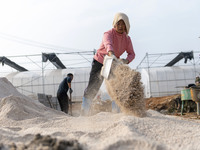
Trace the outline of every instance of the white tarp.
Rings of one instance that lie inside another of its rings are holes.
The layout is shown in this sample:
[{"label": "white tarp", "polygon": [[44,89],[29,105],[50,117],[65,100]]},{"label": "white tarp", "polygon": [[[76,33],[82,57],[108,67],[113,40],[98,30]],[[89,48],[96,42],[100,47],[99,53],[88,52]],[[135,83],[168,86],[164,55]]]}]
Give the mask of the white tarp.
[{"label": "white tarp", "polygon": [[[37,94],[38,93],[44,93],[50,95],[55,96],[60,82],[66,77],[68,73],[74,73],[74,78],[72,83],[73,93],[73,99],[76,100],[81,101],[85,89],[88,83],[89,79],[90,68],[81,68],[77,69],[64,69],[48,70],[44,71],[44,79],[42,76],[42,72],[37,73],[29,72],[25,72],[11,73],[6,76],[11,83],[16,87],[17,87],[18,91],[26,95],[30,95],[33,93]],[[167,67],[149,68],[137,70],[142,73],[141,74],[142,79],[141,80],[144,86],[144,91],[145,97],[153,97],[166,96],[176,94],[180,94],[181,88],[190,84],[194,84],[196,75],[199,75],[200,69],[200,65],[194,66],[181,66]],[[101,93],[106,93],[105,85],[103,84],[101,88]],[[104,99],[108,99],[108,95],[104,94],[106,95]]]},{"label": "white tarp", "polygon": [[180,94],[181,88],[182,88],[189,85],[187,84],[194,84],[195,82],[195,78],[198,74],[199,75],[200,70],[200,66],[198,65],[194,66],[182,66],[164,67],[140,69],[141,75],[142,79],[141,80],[144,86],[144,89],[145,97],[155,97],[166,96],[176,94]]},{"label": "white tarp", "polygon": [[66,69],[46,70],[42,75],[42,72],[38,73],[30,72],[17,72],[9,74],[5,77],[16,87],[18,91],[26,95],[30,95],[34,94],[37,95],[37,93],[44,93],[48,95],[56,96],[57,90],[60,83],[67,75],[68,73],[72,73],[74,74],[74,78],[72,82],[73,96],[73,100],[77,100],[78,101],[82,100],[82,97],[85,89],[88,83],[89,78],[90,68],[81,68],[77,69]]}]

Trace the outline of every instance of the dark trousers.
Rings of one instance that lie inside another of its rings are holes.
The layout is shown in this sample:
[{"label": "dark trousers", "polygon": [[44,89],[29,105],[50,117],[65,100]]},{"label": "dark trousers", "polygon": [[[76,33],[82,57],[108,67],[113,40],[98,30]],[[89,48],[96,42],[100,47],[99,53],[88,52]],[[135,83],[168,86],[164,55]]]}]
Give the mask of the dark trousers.
[{"label": "dark trousers", "polygon": [[62,111],[66,113],[68,113],[69,107],[69,98],[67,94],[65,93],[57,93],[57,97],[61,110]]},{"label": "dark trousers", "polygon": [[89,81],[88,85],[84,92],[84,97],[88,99],[93,100],[98,92],[102,84],[103,80],[103,76],[100,75],[101,69],[103,65],[103,64],[100,63],[94,59],[93,58],[92,66],[90,74]]}]

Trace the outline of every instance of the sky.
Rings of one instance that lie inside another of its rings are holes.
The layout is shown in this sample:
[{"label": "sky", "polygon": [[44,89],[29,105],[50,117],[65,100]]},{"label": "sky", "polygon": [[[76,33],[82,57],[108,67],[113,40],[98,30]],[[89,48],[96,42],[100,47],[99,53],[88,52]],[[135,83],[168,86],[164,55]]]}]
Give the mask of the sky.
[{"label": "sky", "polygon": [[[136,53],[136,58],[129,64],[131,68],[135,68],[144,57],[146,53],[169,53],[185,51],[200,51],[200,0],[103,0],[99,1],[95,0],[0,0],[0,56],[14,56],[47,53],[51,52],[60,53],[87,51],[92,51],[99,48],[104,32],[111,29],[114,16],[117,12],[123,12],[129,16],[130,26],[131,24],[129,36],[131,37],[135,53]],[[122,57],[126,58],[126,53]]]}]

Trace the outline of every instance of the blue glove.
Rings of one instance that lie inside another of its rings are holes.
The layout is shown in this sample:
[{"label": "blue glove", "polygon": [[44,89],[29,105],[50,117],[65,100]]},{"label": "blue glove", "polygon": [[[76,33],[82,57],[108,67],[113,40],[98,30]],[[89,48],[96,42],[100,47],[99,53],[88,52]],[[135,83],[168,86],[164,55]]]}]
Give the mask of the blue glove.
[{"label": "blue glove", "polygon": [[69,92],[71,95],[73,91],[70,87]]}]

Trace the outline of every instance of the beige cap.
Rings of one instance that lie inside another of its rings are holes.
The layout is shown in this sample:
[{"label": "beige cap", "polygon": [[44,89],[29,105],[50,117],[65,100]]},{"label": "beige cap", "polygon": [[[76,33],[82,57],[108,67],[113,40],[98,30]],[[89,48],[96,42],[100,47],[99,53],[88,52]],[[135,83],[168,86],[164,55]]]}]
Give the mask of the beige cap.
[{"label": "beige cap", "polygon": [[128,16],[126,14],[122,13],[118,12],[120,13],[115,14],[113,22],[113,28],[119,20],[123,20],[125,23],[127,31],[127,35],[129,32],[130,26]]}]

